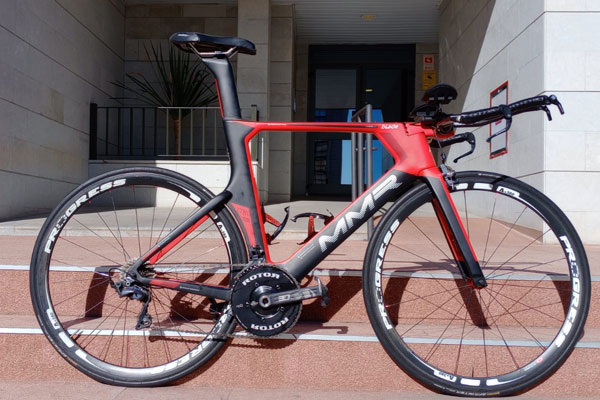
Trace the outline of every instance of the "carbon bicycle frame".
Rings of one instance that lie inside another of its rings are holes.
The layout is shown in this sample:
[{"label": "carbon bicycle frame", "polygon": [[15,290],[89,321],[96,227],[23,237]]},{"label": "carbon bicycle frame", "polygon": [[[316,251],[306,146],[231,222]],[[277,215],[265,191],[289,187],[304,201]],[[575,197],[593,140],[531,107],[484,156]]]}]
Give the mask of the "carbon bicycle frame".
[{"label": "carbon bicycle frame", "polygon": [[[203,206],[144,255],[129,269],[140,282],[229,301],[231,294],[229,288],[202,284],[196,282],[157,278],[145,278],[136,271],[144,264],[154,264],[207,219],[210,212],[220,207],[228,206],[241,228],[250,255],[264,256],[264,262],[281,267],[299,281],[303,278],[386,203],[395,200],[408,191],[416,181],[426,182],[434,196],[434,208],[451,250],[465,279],[469,282],[483,277],[476,257],[448,190],[445,180],[432,155],[427,138],[433,136],[433,132],[418,124],[406,123],[354,123],[258,122],[242,120],[230,63],[227,58],[212,58],[203,60],[216,77],[225,134],[231,162],[231,173],[230,180],[225,190]],[[393,167],[389,170],[288,259],[276,264],[270,259],[258,193],[253,173],[249,146],[250,140],[262,131],[277,132],[360,132],[374,135],[387,149],[395,161]]]}]

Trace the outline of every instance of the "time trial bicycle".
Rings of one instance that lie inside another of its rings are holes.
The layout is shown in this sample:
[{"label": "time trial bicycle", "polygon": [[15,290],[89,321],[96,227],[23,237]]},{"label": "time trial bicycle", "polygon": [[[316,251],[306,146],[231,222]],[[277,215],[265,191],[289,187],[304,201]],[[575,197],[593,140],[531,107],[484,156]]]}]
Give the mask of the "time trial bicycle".
[{"label": "time trial bicycle", "polygon": [[[582,333],[590,301],[590,274],[583,244],[565,214],[542,193],[523,182],[492,172],[456,172],[447,166],[442,152],[440,164],[430,150],[464,142],[476,146],[473,133],[456,133],[455,128],[480,126],[505,119],[508,127],[514,115],[543,109],[550,116],[549,105],[563,109],[555,96],[537,96],[507,105],[457,114],[443,113],[442,106],[457,97],[455,88],[439,84],[425,93],[424,104],[411,112],[415,122],[379,123],[259,122],[242,120],[230,59],[235,53],[256,54],[255,46],[247,40],[184,32],[172,35],[171,42],[184,51],[198,55],[215,76],[232,172],[226,190],[216,195],[183,174],[156,168],[127,168],[94,177],[71,192],[51,213],[37,238],[31,261],[30,286],[35,313],[44,333],[58,352],[80,371],[101,382],[127,386],[162,385],[183,377],[208,361],[232,337],[249,334],[261,338],[278,335],[292,328],[300,316],[303,300],[317,298],[328,301],[327,288],[319,282],[312,286],[300,285],[319,263],[380,209],[386,210],[369,242],[364,259],[363,276],[364,301],[372,327],[387,353],[406,373],[436,391],[465,396],[506,395],[528,389],[556,370],[572,351]],[[251,139],[261,132],[359,132],[374,135],[394,158],[394,165],[368,189],[310,238],[285,262],[272,262],[267,245],[280,231],[268,236],[263,223],[267,217],[260,206],[249,145]]]}]

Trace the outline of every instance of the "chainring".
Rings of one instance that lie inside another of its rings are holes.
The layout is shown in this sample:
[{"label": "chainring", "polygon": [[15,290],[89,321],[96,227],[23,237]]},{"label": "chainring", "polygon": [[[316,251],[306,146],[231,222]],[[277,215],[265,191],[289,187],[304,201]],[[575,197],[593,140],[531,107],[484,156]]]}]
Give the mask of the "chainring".
[{"label": "chainring", "polygon": [[302,302],[298,302],[266,308],[258,304],[260,296],[299,288],[297,281],[286,272],[273,266],[266,266],[262,265],[249,267],[238,275],[234,283],[231,302],[233,313],[240,325],[251,334],[261,337],[268,337],[277,335],[290,329],[298,320],[302,306]]}]

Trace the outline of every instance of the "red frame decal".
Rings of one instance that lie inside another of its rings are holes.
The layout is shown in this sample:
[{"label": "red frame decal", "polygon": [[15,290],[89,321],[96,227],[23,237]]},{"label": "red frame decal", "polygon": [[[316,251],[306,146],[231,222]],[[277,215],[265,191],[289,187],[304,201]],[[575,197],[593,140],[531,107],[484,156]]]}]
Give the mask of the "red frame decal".
[{"label": "red frame decal", "polygon": [[256,241],[252,221],[250,212],[249,208],[235,203],[230,203],[239,217],[248,235],[248,239],[251,246],[256,246]]}]

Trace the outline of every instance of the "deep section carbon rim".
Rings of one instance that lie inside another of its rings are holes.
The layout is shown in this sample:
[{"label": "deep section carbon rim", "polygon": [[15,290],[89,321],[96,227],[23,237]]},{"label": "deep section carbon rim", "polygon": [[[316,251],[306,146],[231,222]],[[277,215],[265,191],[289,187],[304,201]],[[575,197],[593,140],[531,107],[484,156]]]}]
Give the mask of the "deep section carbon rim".
[{"label": "deep section carbon rim", "polygon": [[428,385],[452,394],[510,393],[531,386],[557,367],[571,351],[581,333],[589,304],[590,283],[586,257],[578,237],[564,215],[540,193],[515,180],[489,174],[459,174],[452,196],[479,260],[488,286],[480,290],[469,287],[461,276],[434,212],[429,191],[425,186],[413,192],[413,197],[396,205],[382,222],[367,255],[365,267],[365,297],[370,316],[380,339],[390,355],[411,374]]}]

